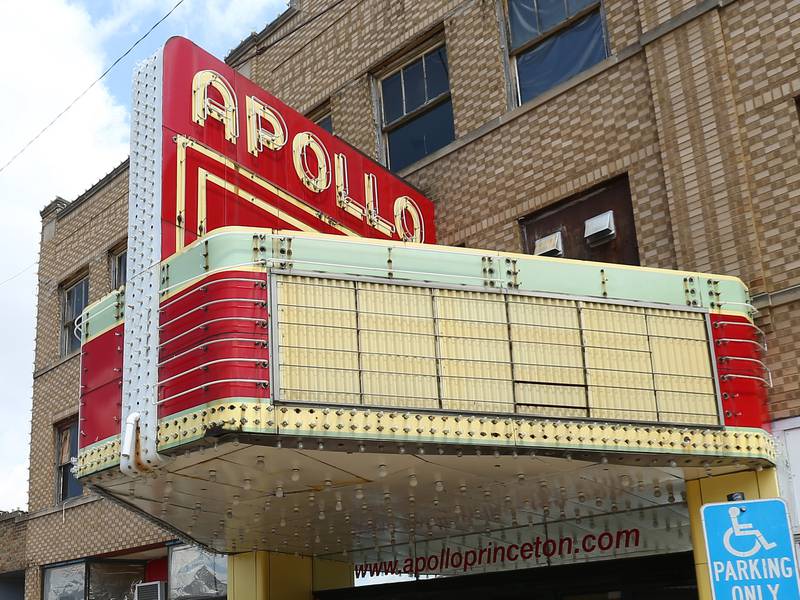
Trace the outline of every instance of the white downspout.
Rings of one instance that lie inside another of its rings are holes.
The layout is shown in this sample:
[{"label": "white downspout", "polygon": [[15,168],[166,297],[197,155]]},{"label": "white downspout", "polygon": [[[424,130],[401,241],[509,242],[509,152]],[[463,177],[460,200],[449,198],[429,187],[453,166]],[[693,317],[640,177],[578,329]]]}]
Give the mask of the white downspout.
[{"label": "white downspout", "polygon": [[122,435],[120,457],[120,469],[125,473],[129,475],[134,476],[138,474],[137,457],[138,428],[140,417],[140,412],[132,412],[128,416],[124,424]]}]

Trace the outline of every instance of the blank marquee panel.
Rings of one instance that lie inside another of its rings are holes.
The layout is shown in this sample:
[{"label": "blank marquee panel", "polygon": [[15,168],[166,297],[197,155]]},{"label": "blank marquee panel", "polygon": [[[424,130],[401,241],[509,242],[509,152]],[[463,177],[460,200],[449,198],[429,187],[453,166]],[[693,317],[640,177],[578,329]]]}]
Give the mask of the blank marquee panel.
[{"label": "blank marquee panel", "polygon": [[277,274],[276,291],[278,401],[354,405],[407,409],[441,409],[460,412],[531,415],[554,418],[582,418],[716,426],[720,422],[706,317],[704,312],[526,295],[518,293],[468,291]]}]

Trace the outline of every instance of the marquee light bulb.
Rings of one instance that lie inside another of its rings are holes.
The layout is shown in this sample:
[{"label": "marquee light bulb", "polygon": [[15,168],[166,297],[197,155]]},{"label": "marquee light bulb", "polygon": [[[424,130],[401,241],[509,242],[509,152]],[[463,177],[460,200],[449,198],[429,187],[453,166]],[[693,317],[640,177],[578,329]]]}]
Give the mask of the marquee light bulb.
[{"label": "marquee light bulb", "polygon": [[337,499],[335,505],[335,510],[338,512],[342,511],[343,507],[342,501],[339,499]]},{"label": "marquee light bulb", "polygon": [[441,480],[437,480],[435,483],[435,490],[440,493],[444,491],[445,487],[444,488],[444,484]]},{"label": "marquee light bulb", "polygon": [[252,486],[252,484],[251,479],[247,478],[245,478],[243,482],[243,489],[247,491],[251,490]]},{"label": "marquee light bulb", "polygon": [[300,477],[300,472],[298,468],[293,468],[290,477],[291,481],[295,482],[299,481]]},{"label": "marquee light bulb", "polygon": [[408,479],[409,486],[412,487],[417,487],[418,483],[418,480],[416,475],[415,474],[411,474]]},{"label": "marquee light bulb", "polygon": [[256,465],[258,468],[263,469],[265,466],[265,461],[264,456],[257,456]]},{"label": "marquee light bulb", "polygon": [[209,471],[209,481],[212,482],[216,482],[217,480],[217,474],[216,470],[212,469],[210,470]]},{"label": "marquee light bulb", "polygon": [[381,479],[386,477],[388,473],[388,469],[386,465],[384,464],[380,464],[378,468],[378,475]]},{"label": "marquee light bulb", "polygon": [[282,487],[283,486],[277,486],[275,490],[275,496],[278,498],[283,498],[284,496],[284,491]]}]

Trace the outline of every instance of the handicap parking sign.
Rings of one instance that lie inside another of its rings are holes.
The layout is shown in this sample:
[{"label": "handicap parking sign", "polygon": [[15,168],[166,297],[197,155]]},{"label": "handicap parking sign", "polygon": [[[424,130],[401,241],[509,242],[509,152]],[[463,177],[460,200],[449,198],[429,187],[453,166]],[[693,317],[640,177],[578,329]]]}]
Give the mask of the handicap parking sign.
[{"label": "handicap parking sign", "polygon": [[800,600],[800,582],[798,578],[797,559],[786,506],[782,499],[758,500],[710,504],[704,505],[701,510],[713,596],[715,600]]}]

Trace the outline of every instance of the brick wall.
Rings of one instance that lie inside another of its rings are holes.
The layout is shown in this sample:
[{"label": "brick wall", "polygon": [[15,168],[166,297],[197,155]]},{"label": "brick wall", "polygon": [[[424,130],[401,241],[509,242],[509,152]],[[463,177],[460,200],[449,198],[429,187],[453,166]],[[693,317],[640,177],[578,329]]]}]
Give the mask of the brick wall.
[{"label": "brick wall", "polygon": [[24,570],[25,566],[25,551],[27,536],[26,525],[24,521],[17,519],[25,514],[15,511],[8,513],[0,513],[0,574],[10,572]]},{"label": "brick wall", "polygon": [[[371,2],[311,0],[303,2],[295,23],[307,22],[299,32],[267,48],[254,61],[255,80],[302,110],[330,98],[336,132],[361,149],[378,156],[370,79],[387,59],[409,48],[424,32],[444,28],[449,58],[457,141],[450,148],[408,170],[406,177],[436,201],[440,241],[517,251],[522,249],[517,219],[621,172],[629,174],[642,265],[707,270],[741,276],[756,295],[800,284],[800,253],[797,242],[800,120],[795,99],[800,93],[800,5],[790,1],[735,0],[714,5],[696,0],[603,1],[610,58],[593,76],[579,77],[576,85],[522,108],[507,107],[508,89],[513,87],[513,61],[508,64],[500,22],[505,18],[503,0]],[[776,383],[772,396],[776,418],[800,414],[797,361],[785,360],[769,350]],[[767,330],[770,345],[786,351],[800,335],[790,316],[795,306],[764,309],[759,323]],[[288,26],[272,33],[272,43],[292,28]]]},{"label": "brick wall", "polygon": [[43,230],[40,250],[35,367],[33,390],[29,490],[29,514],[25,522],[28,542],[24,547],[13,551],[21,565],[26,568],[26,599],[38,600],[40,593],[40,570],[42,565],[137,547],[168,540],[174,537],[127,510],[100,499],[87,502],[81,499],[71,500],[62,505],[56,504],[56,453],[54,424],[78,412],[80,356],[62,357],[60,352],[61,294],[63,284],[86,274],[89,279],[89,302],[93,302],[111,291],[110,251],[125,240],[127,229],[127,168],[122,164],[76,205],[51,212],[43,217]]},{"label": "brick wall", "polygon": [[[302,0],[299,11],[247,52],[253,79],[301,111],[329,100],[336,134],[373,157],[381,156],[373,92],[375,76],[390,60],[436,32],[444,32],[447,44],[457,141],[408,170],[407,178],[436,201],[440,242],[521,251],[519,218],[621,173],[629,176],[642,264],[656,267],[706,269],[742,276],[755,292],[767,294],[800,284],[800,255],[796,225],[800,211],[800,121],[795,98],[800,94],[800,4],[787,0],[735,0],[714,5],[694,0],[604,0],[610,59],[565,86],[522,107],[508,107],[514,72],[501,32],[503,0]],[[29,505],[34,514],[28,522],[28,598],[38,598],[39,564],[165,540],[169,535],[102,500],[47,514],[55,499],[53,423],[77,411],[78,360],[59,357],[59,286],[77,273],[89,273],[91,301],[110,289],[108,250],[125,237],[127,175],[122,168],[72,211],[46,217],[40,259]],[[779,418],[800,414],[800,302],[787,302],[763,309],[760,323],[768,332],[769,362],[774,374],[773,412]],[[119,533],[80,535],[97,524],[115,524]]]}]

